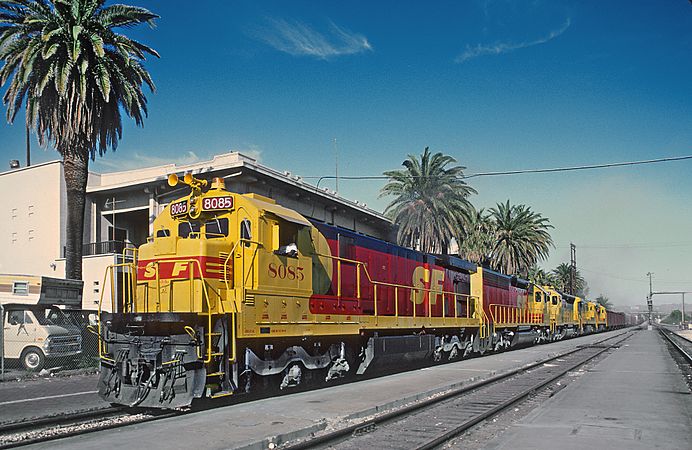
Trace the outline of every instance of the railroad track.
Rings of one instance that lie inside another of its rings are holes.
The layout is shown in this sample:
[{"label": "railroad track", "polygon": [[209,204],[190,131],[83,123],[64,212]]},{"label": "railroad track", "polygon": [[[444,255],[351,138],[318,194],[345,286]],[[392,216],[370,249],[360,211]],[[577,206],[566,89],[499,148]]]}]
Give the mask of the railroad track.
[{"label": "railroad track", "polygon": [[692,364],[692,340],[686,338],[667,328],[658,326],[658,329],[660,333],[678,352],[688,363]]},{"label": "railroad track", "polygon": [[44,417],[29,421],[0,425],[0,449],[8,449],[32,444],[41,443],[57,439],[108,429],[155,420],[182,414],[184,411],[145,411],[129,410],[119,407],[107,407],[103,408],[50,417]]},{"label": "railroad track", "polygon": [[478,423],[498,413],[607,351],[618,346],[631,336],[632,331],[583,346],[544,361],[475,383],[381,415],[363,422],[282,446],[282,450],[291,450],[321,448],[343,449],[381,448],[385,444],[387,448],[428,449],[436,448]]},{"label": "railroad track", "polygon": [[[43,443],[53,440],[109,429],[148,422],[204,410],[222,405],[215,404],[189,410],[180,411],[141,409],[130,409],[122,407],[107,407],[57,416],[37,418],[33,420],[0,425],[0,450],[12,448],[38,443]],[[544,362],[475,384],[466,389],[476,386],[480,387],[492,381],[511,376],[520,371],[525,371],[544,363]],[[598,341],[583,348],[599,348],[600,352],[608,349],[599,347],[602,343],[622,335],[617,335]],[[583,350],[579,348],[566,353],[564,356]],[[564,355],[561,355],[550,360],[557,360]],[[295,448],[309,448],[299,446]]]}]

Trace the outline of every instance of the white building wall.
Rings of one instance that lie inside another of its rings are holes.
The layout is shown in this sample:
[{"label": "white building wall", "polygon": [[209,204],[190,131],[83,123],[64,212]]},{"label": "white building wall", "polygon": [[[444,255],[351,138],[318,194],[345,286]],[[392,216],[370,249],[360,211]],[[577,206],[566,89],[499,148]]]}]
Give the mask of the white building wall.
[{"label": "white building wall", "polygon": [[[99,302],[103,292],[103,300],[102,307],[103,311],[111,312],[111,292],[110,279],[106,278],[104,285],[104,280],[107,267],[116,263],[116,255],[112,254],[105,254],[101,255],[96,255],[84,256],[82,262],[82,278],[84,282],[82,301],[82,309],[89,310],[98,310],[99,306]],[[58,271],[64,274],[65,266],[65,260],[61,259],[56,262]]]},{"label": "white building wall", "polygon": [[0,218],[0,265],[0,273],[15,273],[64,277],[64,271],[60,272],[50,266],[61,256],[65,233],[65,208],[62,164],[59,160],[47,163],[0,173]]}]

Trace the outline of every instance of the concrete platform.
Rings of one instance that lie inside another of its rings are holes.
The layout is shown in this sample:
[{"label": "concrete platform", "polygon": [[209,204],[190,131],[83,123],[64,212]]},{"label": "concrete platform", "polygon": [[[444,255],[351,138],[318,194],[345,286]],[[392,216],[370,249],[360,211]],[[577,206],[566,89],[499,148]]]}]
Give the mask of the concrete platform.
[{"label": "concrete platform", "polygon": [[[620,330],[473,359],[349,384],[217,408],[212,410],[154,422],[98,432],[79,437],[64,439],[32,447],[51,449],[84,449],[101,448],[118,449],[145,448],[149,450],[179,448],[267,448],[268,438],[298,430],[319,429],[348,422],[349,418],[366,416],[394,404],[442,390],[538,361],[570,349],[622,333]],[[251,445],[264,440],[263,445]]]},{"label": "concrete platform", "polygon": [[488,444],[487,449],[610,449],[692,449],[692,396],[678,368],[672,359],[659,332],[653,331],[640,331],[627,341],[620,349],[601,361],[583,376],[573,382],[504,433],[494,441]]}]

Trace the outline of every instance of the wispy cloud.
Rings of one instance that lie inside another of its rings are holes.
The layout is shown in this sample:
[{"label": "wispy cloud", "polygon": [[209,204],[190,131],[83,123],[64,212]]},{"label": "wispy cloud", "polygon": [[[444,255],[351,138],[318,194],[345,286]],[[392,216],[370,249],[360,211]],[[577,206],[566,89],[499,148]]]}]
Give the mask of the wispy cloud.
[{"label": "wispy cloud", "polygon": [[328,31],[320,32],[299,21],[289,21],[282,19],[269,19],[270,27],[256,33],[256,37],[277,50],[296,56],[309,56],[325,60],[333,57],[370,51],[373,49],[367,38],[361,34],[354,33],[329,21]]},{"label": "wispy cloud", "polygon": [[571,21],[569,17],[559,29],[551,31],[548,35],[532,41],[526,41],[518,43],[507,42],[505,43],[498,43],[490,45],[479,44],[475,46],[467,46],[464,52],[454,60],[458,63],[462,63],[477,57],[489,55],[497,55],[510,52],[521,49],[538,45],[544,44],[562,35],[571,25]]}]

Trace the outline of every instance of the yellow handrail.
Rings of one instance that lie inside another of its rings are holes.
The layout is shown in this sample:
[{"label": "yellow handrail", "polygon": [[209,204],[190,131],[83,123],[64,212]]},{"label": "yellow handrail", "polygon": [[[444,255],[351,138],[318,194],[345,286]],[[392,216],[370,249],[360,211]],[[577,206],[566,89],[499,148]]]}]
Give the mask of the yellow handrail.
[{"label": "yellow handrail", "polygon": [[[102,286],[104,288],[110,273],[111,289],[110,293],[111,299],[111,311],[115,311],[115,296],[113,271],[119,267],[125,267],[129,268],[136,273],[136,271],[134,263],[121,263],[107,266],[104,275]],[[98,306],[97,317],[99,340],[99,358],[111,362],[116,362],[113,359],[106,357],[103,346],[104,344],[101,333],[102,330],[101,325],[101,315],[103,311],[103,298],[105,290],[102,288],[100,293]]]},{"label": "yellow handrail", "polygon": [[[374,307],[374,315],[378,317],[377,306],[377,286],[389,287],[393,287],[395,291],[395,317],[399,317],[398,310],[398,288],[407,289],[412,292],[415,291],[421,291],[428,299],[428,318],[431,318],[430,293],[436,298],[441,295],[444,303],[444,297],[446,295],[452,296],[455,301],[455,317],[459,319],[456,309],[456,302],[459,297],[467,299],[467,318],[469,318],[468,299],[474,299],[478,304],[478,298],[467,294],[461,294],[454,292],[428,288],[423,288],[374,280],[371,276],[367,267],[367,263],[361,261],[324,254],[315,253],[316,256],[323,257],[337,261],[337,296],[340,297],[341,287],[341,278],[340,270],[342,262],[356,265],[356,267],[362,267],[366,276],[367,281],[373,285]],[[483,311],[479,316],[479,322],[483,324],[483,319],[487,317]],[[416,306],[414,302],[412,317],[416,318]],[[359,268],[357,274],[358,282],[360,279]],[[358,292],[360,289],[360,283],[358,283]],[[481,307],[476,309],[482,311],[482,304]],[[442,306],[444,312],[444,304]]]}]

